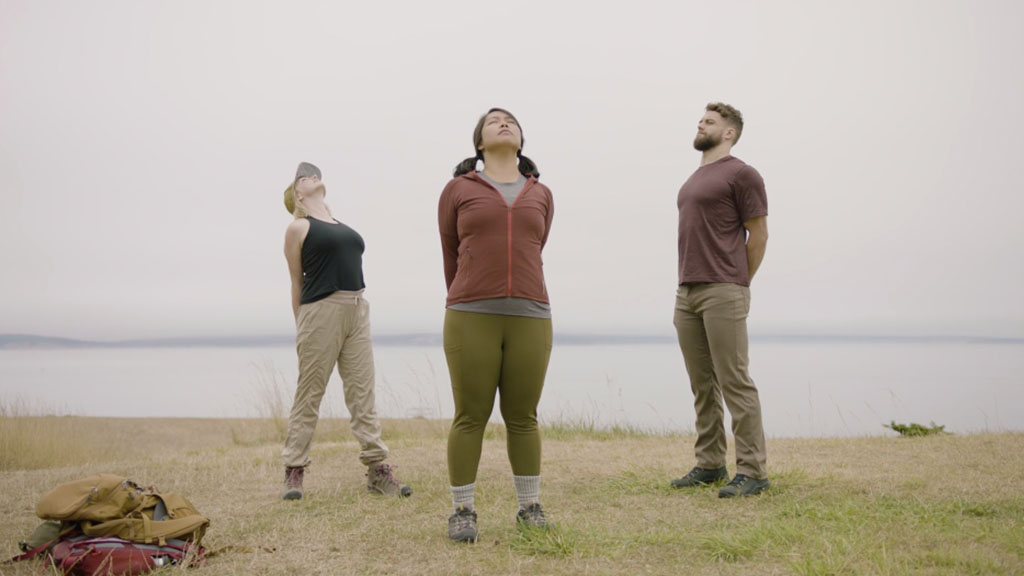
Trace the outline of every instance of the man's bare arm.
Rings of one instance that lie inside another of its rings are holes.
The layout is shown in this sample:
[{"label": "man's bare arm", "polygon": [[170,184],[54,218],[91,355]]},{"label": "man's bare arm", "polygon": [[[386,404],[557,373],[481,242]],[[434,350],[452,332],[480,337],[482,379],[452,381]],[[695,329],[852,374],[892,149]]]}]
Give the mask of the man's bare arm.
[{"label": "man's bare arm", "polygon": [[746,253],[750,280],[752,281],[763,260],[765,254],[768,237],[767,220],[767,216],[762,216],[748,220],[743,223],[749,234],[747,239],[746,248]]}]

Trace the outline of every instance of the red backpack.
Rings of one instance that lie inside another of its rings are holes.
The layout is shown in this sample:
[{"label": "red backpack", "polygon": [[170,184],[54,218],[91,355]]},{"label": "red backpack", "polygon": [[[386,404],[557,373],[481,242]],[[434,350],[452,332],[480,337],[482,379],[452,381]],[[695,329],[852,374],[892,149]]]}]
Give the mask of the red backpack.
[{"label": "red backpack", "polygon": [[73,536],[63,536],[54,545],[45,544],[12,559],[16,561],[26,560],[45,553],[47,560],[56,570],[65,575],[84,576],[106,575],[117,576],[133,576],[142,574],[166,565],[200,566],[203,562],[205,550],[200,546],[184,540],[168,539],[164,545],[140,543],[113,537],[89,537],[83,534]]}]

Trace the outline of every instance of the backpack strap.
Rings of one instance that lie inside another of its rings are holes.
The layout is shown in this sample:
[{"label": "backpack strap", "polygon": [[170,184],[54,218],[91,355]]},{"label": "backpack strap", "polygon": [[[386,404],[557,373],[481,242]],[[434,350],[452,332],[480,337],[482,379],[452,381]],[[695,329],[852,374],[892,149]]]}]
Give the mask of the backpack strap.
[{"label": "backpack strap", "polygon": [[82,535],[75,524],[67,523],[62,523],[57,535],[42,544],[28,550],[25,542],[21,542],[23,553],[10,559],[0,563],[0,565],[4,565],[35,558],[47,552],[58,543],[63,540],[70,539]]},{"label": "backpack strap", "polygon": [[275,547],[257,546],[259,547],[236,545],[227,545],[215,550],[205,552],[204,556],[208,558],[228,553],[252,553],[261,552],[269,554],[277,551]]},{"label": "backpack strap", "polygon": [[54,540],[43,544],[25,552],[2,563],[7,564],[32,559],[46,552],[46,550],[54,544],[58,540]]}]

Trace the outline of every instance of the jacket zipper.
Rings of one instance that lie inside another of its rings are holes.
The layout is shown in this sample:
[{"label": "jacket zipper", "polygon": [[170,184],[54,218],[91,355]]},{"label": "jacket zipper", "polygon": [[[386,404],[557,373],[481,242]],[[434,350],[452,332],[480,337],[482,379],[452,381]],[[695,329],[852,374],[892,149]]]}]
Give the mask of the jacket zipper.
[{"label": "jacket zipper", "polygon": [[522,189],[512,203],[507,205],[507,232],[508,272],[508,290],[507,297],[512,298],[512,284],[513,280],[512,271],[512,222],[513,218],[512,214],[514,206],[527,190],[530,185],[530,179],[528,178]]},{"label": "jacket zipper", "polygon": [[508,259],[508,292],[507,297],[511,298],[512,294],[512,207],[510,204],[507,209],[507,237]]},{"label": "jacket zipper", "polygon": [[506,205],[507,213],[507,297],[512,297],[512,284],[513,280],[512,275],[512,213],[513,207],[523,195],[530,184],[530,178],[528,178],[523,188],[512,203],[508,204],[504,199],[500,192],[492,185],[481,178],[477,177],[479,181],[493,190]]}]

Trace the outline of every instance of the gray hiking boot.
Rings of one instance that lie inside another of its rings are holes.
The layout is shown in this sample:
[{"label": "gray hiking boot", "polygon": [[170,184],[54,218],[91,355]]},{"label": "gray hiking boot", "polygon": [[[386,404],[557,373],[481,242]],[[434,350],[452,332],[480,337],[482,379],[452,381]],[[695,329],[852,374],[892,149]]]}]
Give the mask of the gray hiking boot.
[{"label": "gray hiking boot", "polygon": [[527,527],[544,528],[548,528],[548,523],[544,512],[539,502],[531,504],[522,508],[518,511],[516,520],[519,524]]},{"label": "gray hiking boot", "polygon": [[747,496],[759,494],[763,492],[769,488],[771,484],[767,479],[757,479],[741,474],[737,474],[728,484],[719,491],[718,498],[730,498],[738,496]]},{"label": "gray hiking boot", "polygon": [[282,499],[287,500],[297,500],[303,498],[303,480],[305,469],[304,465],[301,467],[286,467],[284,487],[282,494]]},{"label": "gray hiking boot", "polygon": [[714,469],[705,469],[698,467],[694,467],[690,472],[681,478],[672,480],[671,485],[674,488],[686,488],[704,486],[728,479],[728,473],[725,467]]},{"label": "gray hiking boot", "polygon": [[456,542],[476,542],[478,534],[477,525],[477,513],[461,505],[448,520],[448,534],[450,539]]},{"label": "gray hiking boot", "polygon": [[410,486],[402,484],[394,477],[392,467],[384,462],[369,466],[367,474],[367,490],[370,492],[401,497],[407,497],[412,495],[412,489]]}]

